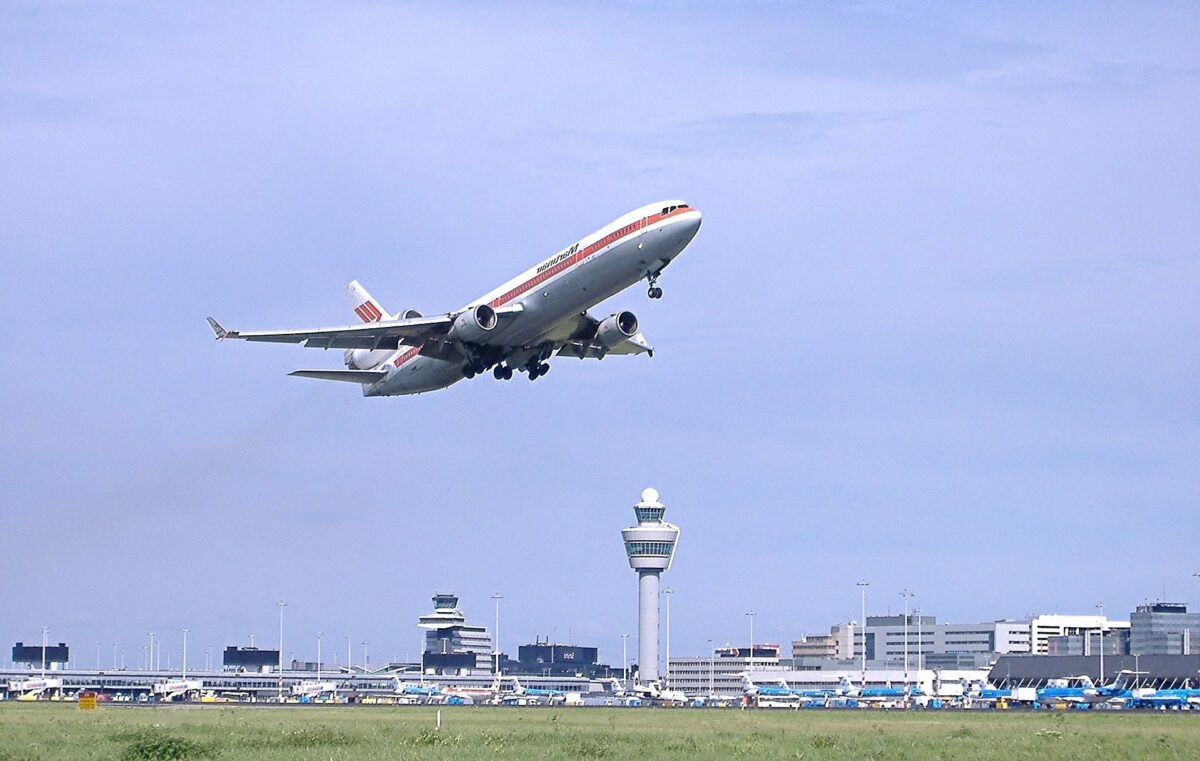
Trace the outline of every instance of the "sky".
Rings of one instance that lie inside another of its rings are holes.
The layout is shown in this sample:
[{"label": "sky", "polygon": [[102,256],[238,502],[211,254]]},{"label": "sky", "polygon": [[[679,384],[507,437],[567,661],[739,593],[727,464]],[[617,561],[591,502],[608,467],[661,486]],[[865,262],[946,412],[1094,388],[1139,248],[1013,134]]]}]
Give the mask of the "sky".
[{"label": "sky", "polygon": [[[906,587],[924,613],[955,623],[1104,609],[1118,619],[1148,598],[1200,602],[1195,551],[1200,533],[1200,10],[1191,3],[283,3],[167,5],[14,2],[0,8],[0,496],[5,526],[0,564],[0,642],[69,641],[81,666],[116,644],[134,664],[153,630],[176,660],[187,627],[193,664],[207,645],[276,644],[279,601],[285,601],[285,651],[312,657],[318,632],[344,663],[346,638],[376,661],[417,656],[420,616],[435,591],[456,591],[469,618],[490,626],[500,592],[502,649],[541,638],[600,646],[602,660],[620,663],[620,634],[637,632],[636,583],[618,538],[643,487],[656,486],[682,534],[671,571],[672,654],[702,654],[708,643],[745,642],[752,609],[757,640],[783,643],[859,616],[858,579],[868,580],[868,613],[899,612]],[[679,197],[704,212],[701,233],[661,279],[662,301],[636,285],[593,311],[635,310],[656,355],[591,363],[560,359],[544,381],[479,379],[420,397],[364,399],[354,386],[285,377],[294,368],[340,367],[340,352],[213,341],[205,315],[242,330],[344,324],[354,319],[340,289],[356,277],[389,309],[453,310],[632,208]]]}]

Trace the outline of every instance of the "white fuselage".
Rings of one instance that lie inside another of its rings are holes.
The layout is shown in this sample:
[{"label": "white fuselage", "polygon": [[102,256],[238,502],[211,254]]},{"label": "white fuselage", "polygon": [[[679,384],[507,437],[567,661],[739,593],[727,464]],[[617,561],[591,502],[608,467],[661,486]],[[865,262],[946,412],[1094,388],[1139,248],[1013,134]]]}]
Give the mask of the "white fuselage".
[{"label": "white fuselage", "polygon": [[[689,245],[701,225],[701,213],[679,201],[665,201],[638,208],[572,244],[537,265],[466,305],[464,311],[483,303],[495,308],[520,305],[520,314],[498,326],[487,338],[488,345],[514,347],[509,364],[519,364],[521,353],[533,354],[546,342],[570,337],[557,334],[574,328],[572,318],[652,274],[657,274]],[[421,344],[402,346],[380,366],[389,372],[381,381],[363,386],[364,396],[381,396],[413,394],[444,388],[463,379],[462,362],[421,355]]]}]

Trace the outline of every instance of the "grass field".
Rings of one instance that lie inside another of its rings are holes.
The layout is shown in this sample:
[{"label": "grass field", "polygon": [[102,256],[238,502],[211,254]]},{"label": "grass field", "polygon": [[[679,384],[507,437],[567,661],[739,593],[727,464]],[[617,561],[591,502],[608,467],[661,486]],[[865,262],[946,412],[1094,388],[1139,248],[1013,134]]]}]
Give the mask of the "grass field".
[{"label": "grass field", "polygon": [[175,707],[133,708],[105,706],[83,713],[73,705],[0,703],[0,761],[72,759],[125,759],[131,761],[181,759],[497,759],[577,758],[646,759],[968,759],[1200,759],[1200,715],[961,712],[804,711],[792,712],[722,710],[442,708],[443,729],[436,732],[434,707]]}]

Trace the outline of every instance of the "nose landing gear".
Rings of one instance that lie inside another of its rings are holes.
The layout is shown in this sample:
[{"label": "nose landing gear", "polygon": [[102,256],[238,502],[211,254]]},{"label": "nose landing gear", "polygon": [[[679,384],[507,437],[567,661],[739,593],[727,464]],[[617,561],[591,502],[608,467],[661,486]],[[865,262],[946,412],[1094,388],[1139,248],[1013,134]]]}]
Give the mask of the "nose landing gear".
[{"label": "nose landing gear", "polygon": [[658,274],[654,273],[655,274],[647,274],[648,286],[648,297],[652,299],[660,299],[663,295],[663,289],[657,286]]}]

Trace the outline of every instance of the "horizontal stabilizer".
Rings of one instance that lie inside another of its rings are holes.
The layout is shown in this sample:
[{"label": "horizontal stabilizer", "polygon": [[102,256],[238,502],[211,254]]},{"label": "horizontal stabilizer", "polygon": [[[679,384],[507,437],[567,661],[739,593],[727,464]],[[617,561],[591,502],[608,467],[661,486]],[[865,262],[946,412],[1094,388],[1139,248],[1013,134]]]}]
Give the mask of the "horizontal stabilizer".
[{"label": "horizontal stabilizer", "polygon": [[364,384],[376,383],[386,377],[387,372],[382,370],[296,370],[288,375],[299,377]]}]

